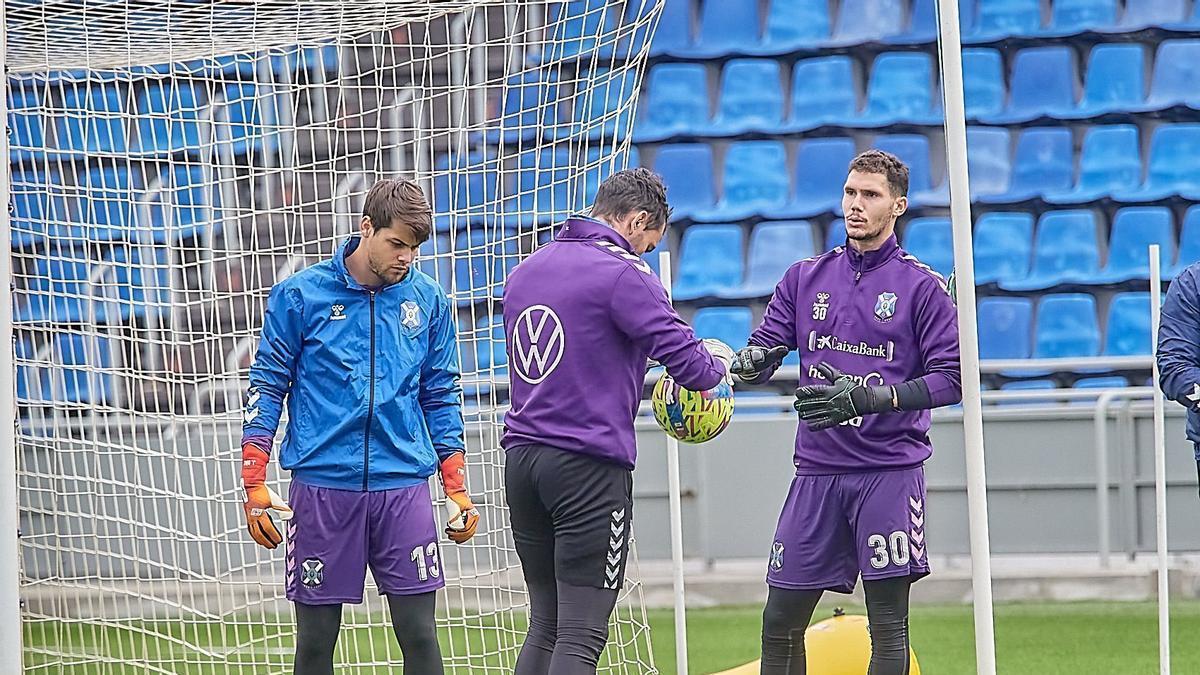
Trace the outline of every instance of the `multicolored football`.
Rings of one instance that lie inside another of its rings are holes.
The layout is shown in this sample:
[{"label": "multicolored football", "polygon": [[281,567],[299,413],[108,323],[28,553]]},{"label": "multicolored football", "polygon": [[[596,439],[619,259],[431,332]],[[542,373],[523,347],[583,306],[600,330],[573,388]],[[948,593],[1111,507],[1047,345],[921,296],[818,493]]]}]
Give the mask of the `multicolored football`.
[{"label": "multicolored football", "polygon": [[663,431],[682,442],[693,444],[706,442],[718,436],[728,425],[734,410],[734,394],[730,385],[723,381],[713,388],[702,393],[685,389],[678,385],[670,375],[664,373],[653,389],[651,400],[655,420]]}]

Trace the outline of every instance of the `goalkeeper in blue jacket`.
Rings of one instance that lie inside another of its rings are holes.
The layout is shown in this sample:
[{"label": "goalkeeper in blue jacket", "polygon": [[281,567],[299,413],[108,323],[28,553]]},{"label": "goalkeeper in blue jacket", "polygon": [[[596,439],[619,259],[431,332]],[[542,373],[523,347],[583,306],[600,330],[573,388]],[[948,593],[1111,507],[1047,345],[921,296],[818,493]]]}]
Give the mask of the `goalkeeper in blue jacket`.
[{"label": "goalkeeper in blue jacket", "polygon": [[[276,508],[287,522],[286,595],[294,604],[297,620],[295,675],[331,675],[343,603],[362,603],[367,566],[387,599],[394,630],[403,653],[406,673],[425,675],[443,673],[434,617],[436,591],[444,585],[428,477],[440,469],[442,484],[454,511],[445,531],[451,540],[462,544],[474,534],[479,517],[465,489],[464,437],[453,307],[436,282],[413,266],[420,244],[431,235],[432,213],[419,186],[407,180],[381,180],[367,193],[359,235],[346,240],[331,258],[279,282],[270,292],[259,346],[251,371],[242,442],[245,513],[250,534],[257,543],[272,550],[283,540],[268,512]],[[281,466],[291,471],[290,508],[265,485],[267,466],[285,400],[290,421],[279,451]]]},{"label": "goalkeeper in blue jacket", "polygon": [[1166,397],[1175,400],[1187,408],[1186,438],[1194,444],[1198,475],[1200,475],[1200,263],[1195,263],[1183,270],[1171,283],[1162,308],[1157,347],[1157,359],[1160,375],[1160,385]]}]

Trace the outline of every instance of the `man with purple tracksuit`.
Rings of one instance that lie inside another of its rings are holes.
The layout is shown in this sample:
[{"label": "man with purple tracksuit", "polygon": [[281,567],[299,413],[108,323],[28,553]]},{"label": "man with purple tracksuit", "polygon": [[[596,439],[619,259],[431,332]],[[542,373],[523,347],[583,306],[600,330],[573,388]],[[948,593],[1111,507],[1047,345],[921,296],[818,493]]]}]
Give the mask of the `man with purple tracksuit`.
[{"label": "man with purple tracksuit", "polygon": [[766,381],[791,349],[800,351],[802,366],[795,404],[800,418],[795,445],[796,474],[781,513],[768,564],[769,594],[763,617],[761,672],[765,675],[794,675],[806,673],[803,635],[824,590],[849,593],[862,575],[872,640],[871,675],[908,674],[908,604],[910,584],[930,573],[924,534],[925,488],[922,464],[931,456],[929,409],[959,402],[961,395],[956,309],[941,277],[897,245],[894,222],[907,209],[908,168],[891,154],[871,149],[852,160],[842,200],[847,232],[847,244],[793,265],[778,284],[760,325],[736,356],[731,371],[749,383]]},{"label": "man with purple tracksuit", "polygon": [[661,178],[644,168],[620,171],[599,186],[589,217],[569,217],[553,241],[519,264],[507,279],[503,304],[511,390],[511,410],[505,415],[506,489],[513,534],[530,598],[530,627],[515,667],[515,675],[593,675],[608,637],[608,621],[623,581],[632,517],[632,473],[636,457],[634,420],[641,398],[648,356],[660,362],[682,388],[704,391],[727,379],[732,350],[716,340],[700,341],[675,312],[659,279],[639,256],[653,249],[664,235],[670,212]]}]

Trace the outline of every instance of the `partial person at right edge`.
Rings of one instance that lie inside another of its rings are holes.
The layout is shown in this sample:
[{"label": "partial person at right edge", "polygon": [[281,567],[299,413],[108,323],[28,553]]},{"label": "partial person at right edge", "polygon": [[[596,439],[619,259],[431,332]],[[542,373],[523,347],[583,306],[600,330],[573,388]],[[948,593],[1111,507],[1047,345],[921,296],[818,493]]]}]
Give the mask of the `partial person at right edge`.
[{"label": "partial person at right edge", "polygon": [[1165,396],[1179,403],[1188,409],[1186,431],[1187,439],[1193,443],[1198,475],[1200,477],[1200,282],[1200,263],[1195,263],[1183,270],[1171,283],[1163,304],[1157,344],[1157,361],[1160,378],[1159,384]]}]

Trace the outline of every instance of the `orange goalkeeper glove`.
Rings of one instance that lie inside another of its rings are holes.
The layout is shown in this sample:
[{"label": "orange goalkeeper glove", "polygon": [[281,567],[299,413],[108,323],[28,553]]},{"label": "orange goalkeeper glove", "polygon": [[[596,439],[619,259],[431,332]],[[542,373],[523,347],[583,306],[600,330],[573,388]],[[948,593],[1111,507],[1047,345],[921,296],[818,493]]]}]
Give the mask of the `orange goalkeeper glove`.
[{"label": "orange goalkeeper glove", "polygon": [[458,450],[440,463],[441,480],[447,499],[447,508],[450,514],[445,532],[452,541],[459,544],[466,542],[475,534],[480,516],[465,488],[466,471],[465,466],[465,453]]},{"label": "orange goalkeeper glove", "polygon": [[244,510],[248,529],[255,542],[268,549],[275,549],[282,541],[282,537],[269,514],[270,509],[278,510],[283,521],[289,520],[294,513],[281,497],[265,484],[266,470],[270,455],[256,445],[247,442],[242,449],[242,480],[245,493]]}]

